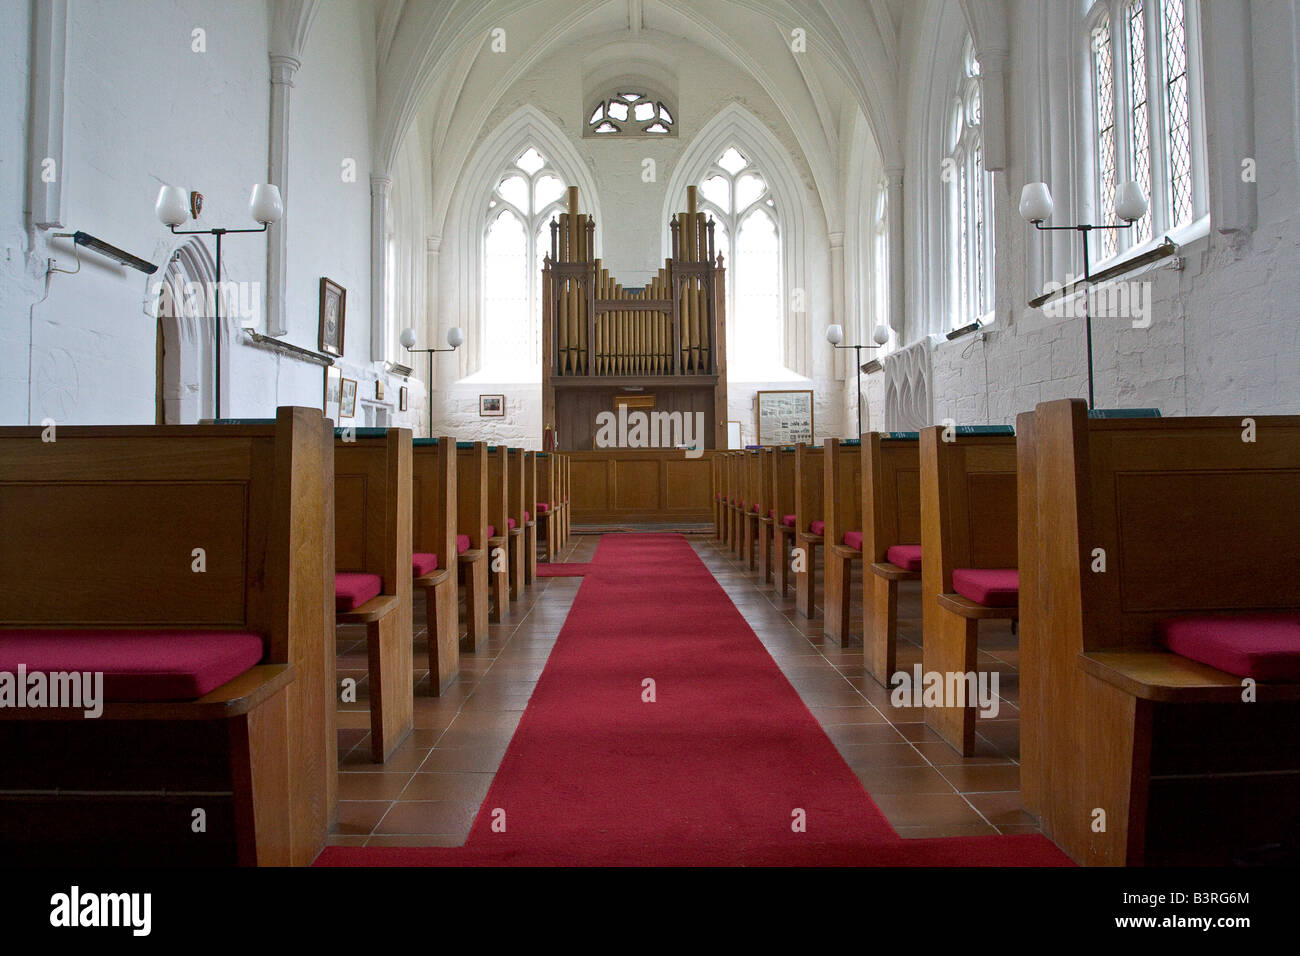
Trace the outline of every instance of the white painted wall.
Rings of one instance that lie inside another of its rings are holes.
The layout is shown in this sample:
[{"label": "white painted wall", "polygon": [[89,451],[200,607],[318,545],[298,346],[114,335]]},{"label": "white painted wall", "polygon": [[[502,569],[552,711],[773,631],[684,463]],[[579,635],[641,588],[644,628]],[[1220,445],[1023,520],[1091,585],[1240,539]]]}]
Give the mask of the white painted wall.
[{"label": "white painted wall", "polygon": [[[160,184],[178,184],[205,194],[200,226],[252,227],[246,208],[250,186],[267,178],[269,105],[268,6],[263,0],[158,4],[80,1],[69,4],[64,185],[64,229],[83,230],[161,266],[182,242],[156,220],[152,207]],[[9,359],[0,364],[0,422],[152,423],[155,416],[155,319],[149,312],[151,278],[84,251],[78,275],[54,274],[45,297],[46,259],[54,257],[59,268],[75,268],[72,245],[40,231],[29,236],[25,221],[25,157],[20,149],[5,150],[0,160],[0,349]],[[374,97],[373,6],[363,0],[335,0],[319,5],[291,94],[286,311],[289,343],[316,350],[319,278],[327,275],[348,289],[344,375],[359,380],[359,397],[374,396],[374,379],[384,375],[387,402],[396,409],[400,379],[383,373],[370,353],[369,184]],[[270,416],[278,404],[321,405],[322,368],[244,344],[239,324],[265,330],[266,236],[228,236],[223,244],[223,279],[254,284],[244,297],[255,304],[253,316],[228,318],[229,360],[223,414],[244,417]],[[0,134],[7,144],[25,142],[30,44],[5,42],[0,68]],[[27,36],[28,3],[7,4],[13,38]],[[357,160],[356,182],[343,182],[340,165],[346,157]],[[193,30],[205,30],[206,52],[192,50]],[[29,308],[32,312],[29,387]]]}]

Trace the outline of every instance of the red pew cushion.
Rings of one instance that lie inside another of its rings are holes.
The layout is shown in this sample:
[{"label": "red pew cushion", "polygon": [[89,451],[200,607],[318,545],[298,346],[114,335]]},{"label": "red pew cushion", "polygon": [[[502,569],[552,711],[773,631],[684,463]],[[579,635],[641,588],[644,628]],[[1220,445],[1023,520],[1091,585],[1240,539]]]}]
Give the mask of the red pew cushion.
[{"label": "red pew cushion", "polygon": [[1300,615],[1245,615],[1189,618],[1161,622],[1165,646],[1174,653],[1236,675],[1260,680],[1300,681]]},{"label": "red pew cushion", "polygon": [[921,562],[922,558],[920,545],[896,545],[888,548],[886,552],[886,558],[889,563],[908,571],[919,572],[922,566]]},{"label": "red pew cushion", "polygon": [[420,577],[431,573],[438,568],[438,558],[436,554],[428,553],[412,553],[413,576]]},{"label": "red pew cushion", "polygon": [[825,526],[825,522],[820,520],[815,520],[810,523],[809,530],[812,535],[820,535],[824,534]]},{"label": "red pew cushion", "polygon": [[486,533],[489,538],[496,536],[496,531],[495,526],[489,524],[486,528]]},{"label": "red pew cushion", "polygon": [[471,543],[469,535],[457,534],[457,554],[463,554],[468,551]]},{"label": "red pew cushion", "polygon": [[382,590],[382,580],[379,575],[353,572],[337,572],[335,578],[336,610],[344,612],[354,610],[380,594]]},{"label": "red pew cushion", "polygon": [[755,513],[760,513],[760,507],[758,503],[754,503],[751,510]]},{"label": "red pew cushion", "polygon": [[863,536],[861,532],[855,531],[844,532],[843,539],[843,545],[860,551],[862,547]]},{"label": "red pew cushion", "polygon": [[954,569],[953,574],[953,587],[956,592],[972,601],[987,607],[1014,607],[1018,602],[1018,571],[1014,569]]},{"label": "red pew cushion", "polygon": [[546,502],[537,502],[537,509],[540,514],[548,513],[550,510],[550,504]]},{"label": "red pew cushion", "polygon": [[172,630],[123,631],[86,629],[0,630],[0,672],[17,673],[18,665],[24,665],[27,672],[103,672],[103,698],[108,701],[158,701],[195,699],[230,681],[259,663],[264,653],[263,637],[255,633]]},{"label": "red pew cushion", "polygon": [[774,509],[769,509],[768,513],[768,517],[770,518],[774,518],[775,517],[774,513]]},{"label": "red pew cushion", "polygon": [[796,515],[784,515],[782,521],[783,525],[789,527],[794,527],[796,523]]},{"label": "red pew cushion", "polygon": [[512,518],[507,518],[507,530],[513,530],[516,526],[516,521]]},{"label": "red pew cushion", "polygon": [[523,517],[525,522],[532,520],[531,514],[527,509],[523,513]]}]

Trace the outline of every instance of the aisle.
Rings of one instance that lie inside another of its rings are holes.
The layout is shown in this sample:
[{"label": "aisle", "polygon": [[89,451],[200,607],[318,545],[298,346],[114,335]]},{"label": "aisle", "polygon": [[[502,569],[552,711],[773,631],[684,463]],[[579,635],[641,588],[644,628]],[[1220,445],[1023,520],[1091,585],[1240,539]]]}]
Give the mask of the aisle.
[{"label": "aisle", "polygon": [[897,836],[743,618],[682,536],[673,534],[622,534],[604,536],[464,848],[327,848],[318,865],[764,865],[1037,865],[1069,863],[1049,841],[1032,835],[905,841]]}]

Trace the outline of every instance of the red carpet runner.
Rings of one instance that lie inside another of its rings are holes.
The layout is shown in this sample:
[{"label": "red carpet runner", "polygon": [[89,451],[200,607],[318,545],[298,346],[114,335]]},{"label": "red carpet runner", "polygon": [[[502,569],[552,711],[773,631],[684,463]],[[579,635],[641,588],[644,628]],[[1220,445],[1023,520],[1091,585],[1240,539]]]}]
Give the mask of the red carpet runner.
[{"label": "red carpet runner", "polygon": [[[327,848],[316,863],[323,865],[1055,865],[1070,863],[1049,841],[1037,835],[905,840],[897,836],[738,611],[683,537],[670,534],[624,534],[604,536],[464,848]],[[656,703],[642,702],[645,678],[655,680]],[[806,833],[792,830],[796,809],[806,814]],[[499,811],[504,811],[505,833],[492,830]]]}]

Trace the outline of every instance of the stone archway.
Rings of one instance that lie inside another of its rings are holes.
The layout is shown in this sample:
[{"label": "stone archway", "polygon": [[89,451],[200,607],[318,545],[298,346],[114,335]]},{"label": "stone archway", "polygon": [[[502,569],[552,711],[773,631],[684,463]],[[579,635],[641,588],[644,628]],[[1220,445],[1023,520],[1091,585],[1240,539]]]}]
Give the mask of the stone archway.
[{"label": "stone archway", "polygon": [[[207,247],[197,238],[192,238],[176,249],[169,260],[162,279],[155,286],[154,307],[157,319],[156,382],[156,421],[160,424],[191,424],[213,415],[214,401],[213,311],[211,298],[215,287],[215,263]],[[229,330],[223,326],[222,381],[229,382]]]}]

